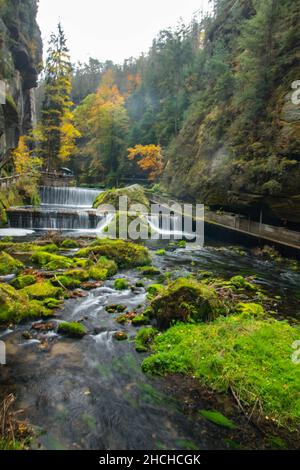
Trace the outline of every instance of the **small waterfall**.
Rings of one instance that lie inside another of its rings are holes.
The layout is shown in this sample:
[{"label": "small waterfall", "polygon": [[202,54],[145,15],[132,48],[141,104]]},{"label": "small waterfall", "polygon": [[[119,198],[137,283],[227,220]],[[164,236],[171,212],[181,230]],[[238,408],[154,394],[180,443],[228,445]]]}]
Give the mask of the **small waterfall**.
[{"label": "small waterfall", "polygon": [[157,235],[159,237],[163,239],[169,239],[170,237],[179,240],[183,239],[194,240],[196,235],[193,233],[185,232],[183,226],[183,220],[181,216],[160,213],[159,215],[151,215],[147,217],[147,221],[149,225]]},{"label": "small waterfall", "polygon": [[40,187],[40,193],[41,201],[42,205],[69,206],[81,208],[92,208],[94,201],[101,191],[99,190],[81,188],[71,187]]},{"label": "small waterfall", "polygon": [[105,226],[105,222],[106,216],[100,214],[95,210],[92,209],[93,203],[95,199],[101,191],[92,189],[61,187],[40,187],[41,202],[41,206],[37,208],[29,207],[19,207],[8,210],[9,223],[11,228],[37,230],[53,230],[100,231],[101,227]]},{"label": "small waterfall", "polygon": [[103,221],[104,217],[91,210],[87,211],[79,210],[81,211],[72,210],[72,211],[48,209],[49,210],[44,210],[16,208],[9,213],[10,226],[13,228],[29,229],[34,230],[81,230],[79,229],[88,230],[96,230],[99,224]]}]

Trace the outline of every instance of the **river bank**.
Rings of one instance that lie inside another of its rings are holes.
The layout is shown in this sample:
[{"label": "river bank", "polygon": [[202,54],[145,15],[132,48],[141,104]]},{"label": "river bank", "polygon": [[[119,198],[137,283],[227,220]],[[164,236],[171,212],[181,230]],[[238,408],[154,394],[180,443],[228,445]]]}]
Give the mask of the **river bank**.
[{"label": "river bank", "polygon": [[[25,416],[35,428],[36,438],[31,442],[30,447],[47,449],[64,448],[124,449],[185,448],[211,449],[239,447],[246,448],[278,448],[278,445],[294,448],[297,442],[297,437],[269,423],[267,427],[261,425],[263,432],[250,422],[227,396],[202,387],[191,378],[158,378],[146,376],[142,373],[141,364],[148,355],[135,353],[134,338],[141,327],[133,326],[131,321],[120,324],[117,320],[125,313],[133,314],[131,319],[142,314],[148,302],[147,291],[149,286],[184,276],[198,276],[200,271],[208,273],[214,271],[214,276],[229,279],[232,275],[256,276],[256,283],[272,297],[272,309],[278,308],[278,317],[289,318],[292,325],[296,322],[300,311],[296,309],[299,280],[299,273],[284,262],[259,260],[241,247],[219,246],[214,243],[199,251],[194,247],[162,246],[160,241],[150,247],[152,264],[160,274],[146,276],[138,268],[121,270],[92,290],[83,289],[83,293],[77,297],[74,287],[61,307],[40,324],[46,328],[37,328],[38,319],[13,326],[1,333],[1,339],[7,344],[8,365],[1,368],[2,393],[16,393],[17,407],[25,410]],[[238,426],[238,431],[219,426],[198,415],[201,408],[215,409],[231,419]],[[57,325],[61,322],[78,322],[83,325],[87,333],[82,340],[68,338],[57,331]],[[129,281],[126,290],[116,290],[115,281],[120,278]],[[78,248],[64,248],[64,254],[78,259]],[[77,240],[81,248],[89,243],[95,246],[95,240],[88,242],[86,238]],[[120,342],[113,336],[119,332],[125,333],[127,340]],[[9,250],[20,253],[19,246]],[[51,240],[39,241],[49,246]],[[21,257],[24,261],[24,244]],[[231,404],[231,412],[228,408],[228,399]],[[66,429],[66,422],[73,424]],[[170,401],[171,393],[174,399]]]}]

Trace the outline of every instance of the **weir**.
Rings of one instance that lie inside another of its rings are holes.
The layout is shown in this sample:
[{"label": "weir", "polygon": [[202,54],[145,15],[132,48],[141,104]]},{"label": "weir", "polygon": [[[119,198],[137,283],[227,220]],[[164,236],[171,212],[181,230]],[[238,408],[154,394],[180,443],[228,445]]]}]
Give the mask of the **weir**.
[{"label": "weir", "polygon": [[105,216],[98,213],[92,207],[95,199],[101,191],[93,189],[70,187],[45,187],[40,188],[41,205],[38,207],[26,206],[28,207],[16,207],[12,208],[7,211],[10,228],[36,230],[97,230],[103,223]]}]

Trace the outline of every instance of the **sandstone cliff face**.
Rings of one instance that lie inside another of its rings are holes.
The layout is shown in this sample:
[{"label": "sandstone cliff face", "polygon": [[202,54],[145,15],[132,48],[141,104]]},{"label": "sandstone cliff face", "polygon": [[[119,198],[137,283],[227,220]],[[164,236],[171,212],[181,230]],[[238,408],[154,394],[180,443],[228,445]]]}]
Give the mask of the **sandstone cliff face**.
[{"label": "sandstone cliff face", "polygon": [[37,0],[0,0],[0,80],[6,84],[6,95],[5,104],[0,104],[0,170],[9,156],[9,151],[17,145],[19,135],[26,133],[31,128],[35,115],[35,103],[33,91],[37,84],[38,74],[41,70],[42,60],[42,44],[40,31],[36,21],[37,5]]},{"label": "sandstone cliff face", "polygon": [[[259,220],[262,210],[266,223],[285,223],[293,227],[300,228],[300,104],[292,99],[294,83],[300,81],[300,35],[299,31],[300,3],[287,0],[276,2],[282,14],[278,14],[273,32],[272,66],[268,68],[270,80],[259,112],[253,112],[250,119],[247,115],[248,109],[254,109],[258,90],[263,82],[263,74],[268,65],[256,69],[263,73],[256,72],[258,86],[252,84],[252,88],[255,92],[248,101],[243,101],[250,87],[244,82],[244,88],[239,88],[240,73],[243,56],[247,52],[247,48],[241,53],[240,37],[245,33],[244,12],[238,22],[236,17],[231,18],[233,7],[218,22],[218,17],[213,23],[214,36],[208,38],[204,50],[205,54],[201,72],[208,79],[199,86],[199,93],[187,113],[183,127],[168,149],[168,160],[164,175],[164,184],[167,190],[176,196],[205,204],[214,209],[222,209],[248,215]],[[231,79],[230,86],[226,87],[226,73],[223,77],[222,90],[226,91],[220,100],[219,89],[219,76],[213,81],[210,75],[205,75],[206,67],[216,63],[220,65],[224,61],[222,65]],[[229,58],[225,60],[226,55],[218,53],[221,38],[222,47],[226,52]],[[237,95],[247,106],[240,107]],[[251,65],[256,64],[253,51]],[[251,0],[245,0],[243,4],[251,4]],[[249,65],[249,77],[253,71]],[[238,28],[234,30],[236,23]]]}]

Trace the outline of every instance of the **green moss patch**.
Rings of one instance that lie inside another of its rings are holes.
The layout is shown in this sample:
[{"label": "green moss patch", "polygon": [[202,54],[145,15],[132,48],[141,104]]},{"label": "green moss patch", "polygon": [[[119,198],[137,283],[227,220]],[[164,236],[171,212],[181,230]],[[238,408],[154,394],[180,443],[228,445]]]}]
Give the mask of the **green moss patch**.
[{"label": "green moss patch", "polygon": [[134,185],[129,187],[118,189],[113,189],[100,193],[96,199],[93,206],[95,209],[102,205],[112,205],[117,211],[119,208],[119,197],[127,197],[128,210],[133,204],[141,204],[146,207],[148,212],[150,208],[150,204],[148,199],[142,186],[138,185]]},{"label": "green moss patch", "polygon": [[25,293],[29,298],[38,300],[42,300],[48,298],[53,298],[58,299],[62,297],[63,293],[63,289],[59,287],[55,287],[50,281],[46,281],[42,282],[39,282],[33,285],[27,287],[23,289],[22,290],[21,292]]},{"label": "green moss patch", "polygon": [[28,319],[40,318],[49,316],[52,312],[44,306],[41,302],[35,300],[31,300],[24,290],[16,290],[14,287],[7,284],[0,283],[0,324],[15,323],[19,323]]},{"label": "green moss patch", "polygon": [[115,261],[119,268],[127,268],[141,266],[149,264],[150,260],[148,250],[144,247],[122,240],[98,239],[90,246],[81,250],[77,253],[78,257],[96,259],[103,256],[111,260]]},{"label": "green moss patch", "polygon": [[162,274],[160,270],[158,268],[151,266],[143,266],[145,267],[140,267],[139,269],[141,272],[143,276],[152,277],[159,276]]},{"label": "green moss patch", "polygon": [[57,276],[51,280],[52,285],[59,287],[63,287],[67,289],[75,289],[80,287],[81,283],[81,281],[72,276],[64,275],[60,275],[58,276]]},{"label": "green moss patch", "polygon": [[158,332],[159,331],[153,328],[142,328],[138,333],[135,339],[135,347],[138,353],[139,352],[148,352],[152,343],[153,343],[154,338],[157,336]]},{"label": "green moss patch", "polygon": [[0,275],[6,275],[16,273],[25,266],[21,262],[15,259],[7,253],[3,251],[1,252],[0,253]]},{"label": "green moss patch", "polygon": [[151,307],[154,315],[160,328],[166,328],[176,321],[188,322],[195,321],[208,321],[214,319],[218,314],[219,303],[217,295],[213,288],[191,279],[182,278],[172,282],[166,287],[151,301]]},{"label": "green moss patch", "polygon": [[74,322],[68,323],[69,322],[64,322],[59,324],[58,329],[58,333],[65,335],[72,338],[83,338],[86,334],[86,330],[84,326],[79,323]]},{"label": "green moss patch", "polygon": [[66,257],[42,251],[38,251],[33,253],[31,257],[31,261],[38,266],[50,271],[54,271],[60,269],[67,269],[73,267],[73,261]]},{"label": "green moss patch", "polygon": [[79,245],[77,241],[73,239],[66,239],[64,240],[63,240],[61,244],[60,243],[61,248],[70,249],[75,249],[79,247]]},{"label": "green moss patch", "polygon": [[116,279],[114,283],[114,285],[115,289],[120,290],[125,290],[129,288],[129,284],[127,280],[125,279]]},{"label": "green moss patch", "polygon": [[17,289],[22,289],[28,286],[32,285],[36,283],[36,279],[35,276],[31,275],[21,275],[23,276],[19,276],[13,280],[10,284]]},{"label": "green moss patch", "polygon": [[230,429],[236,429],[236,425],[229,419],[219,412],[217,411],[206,410],[202,410],[198,413],[203,417],[209,421],[219,426],[224,427]]},{"label": "green moss patch", "polygon": [[279,424],[289,427],[297,427],[300,422],[300,382],[299,365],[292,362],[292,344],[299,339],[299,331],[286,323],[273,320],[258,320],[251,318],[241,318],[236,316],[218,318],[213,323],[192,325],[178,324],[155,339],[153,349],[155,354],[146,359],[143,364],[143,371],[156,374],[181,373],[196,376],[202,384],[208,386],[218,392],[227,392],[231,388],[244,406],[252,410],[255,404],[259,403],[265,415]]}]

